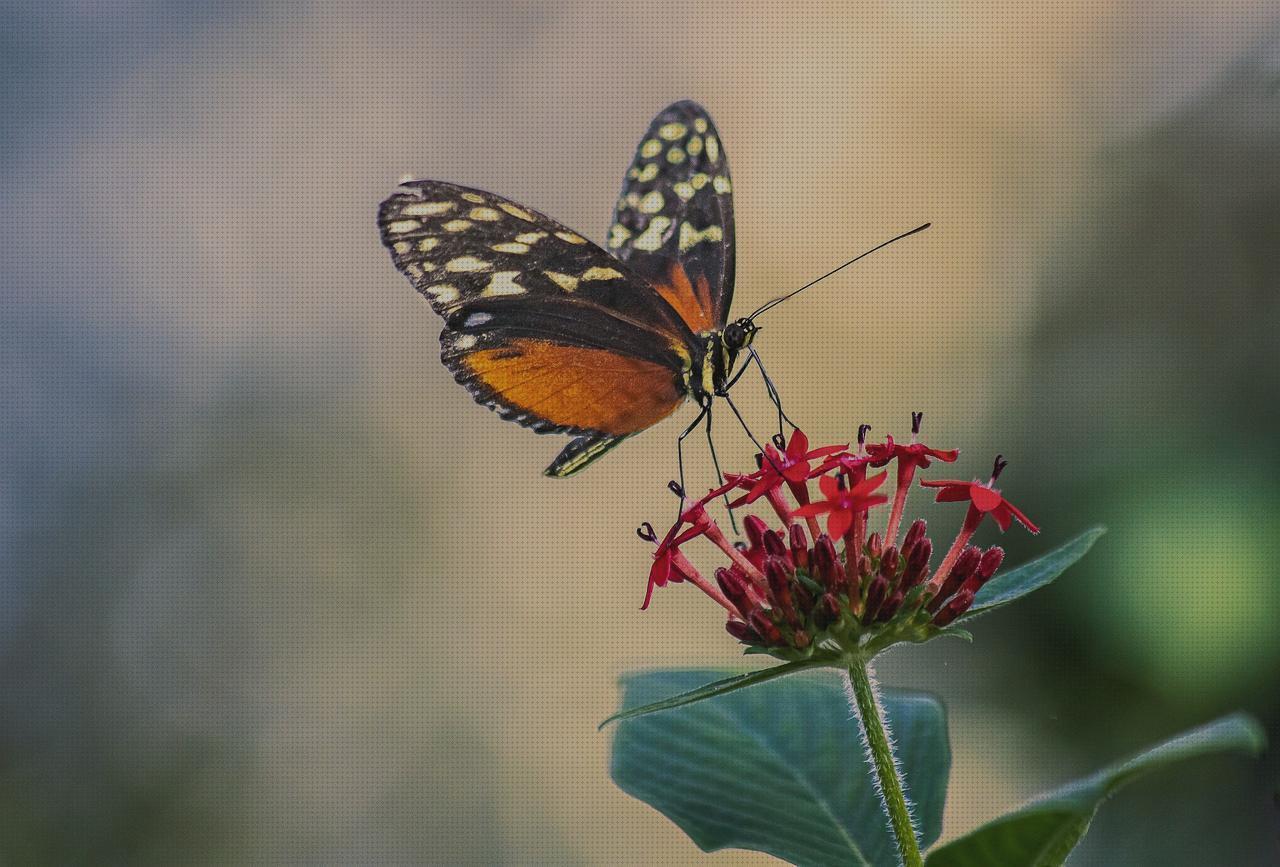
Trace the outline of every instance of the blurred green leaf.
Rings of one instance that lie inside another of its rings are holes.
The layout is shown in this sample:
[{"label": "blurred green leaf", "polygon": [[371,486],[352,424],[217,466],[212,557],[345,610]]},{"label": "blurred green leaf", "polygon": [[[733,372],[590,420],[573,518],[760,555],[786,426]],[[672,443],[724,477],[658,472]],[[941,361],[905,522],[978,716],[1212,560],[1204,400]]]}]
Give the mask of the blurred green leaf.
[{"label": "blurred green leaf", "polygon": [[[897,863],[897,850],[875,789],[857,725],[838,675],[787,678],[707,700],[673,713],[659,713],[620,721],[614,738],[611,773],[619,787],[670,817],[704,852],[736,847],[765,852],[799,865],[876,865]],[[924,694],[887,690],[881,695],[923,846],[939,837],[950,762],[945,713],[939,702]],[[629,675],[622,679],[624,707],[637,707],[723,675],[713,670],[670,670]]]},{"label": "blurred green leaf", "polygon": [[977,593],[974,603],[961,619],[1005,605],[1049,584],[1087,553],[1099,537],[1107,530],[1098,525],[1058,548],[1032,561],[994,578]]},{"label": "blurred green leaf", "polygon": [[1062,787],[1014,813],[999,818],[929,854],[927,867],[985,867],[996,863],[1005,867],[1050,867],[1061,864],[1085,834],[1099,806],[1118,789],[1139,776],[1177,762],[1206,755],[1225,752],[1259,753],[1266,745],[1266,736],[1259,722],[1245,714],[1233,714],[1179,735],[1146,751]]}]

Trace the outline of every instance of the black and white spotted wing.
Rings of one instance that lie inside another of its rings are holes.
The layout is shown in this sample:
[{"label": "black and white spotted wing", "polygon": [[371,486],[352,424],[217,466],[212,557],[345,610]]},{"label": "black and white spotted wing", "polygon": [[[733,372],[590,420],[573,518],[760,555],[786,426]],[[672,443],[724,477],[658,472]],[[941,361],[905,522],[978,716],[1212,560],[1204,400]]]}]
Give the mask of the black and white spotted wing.
[{"label": "black and white spotted wing", "polygon": [[608,250],[659,286],[679,290],[684,279],[671,271],[674,263],[681,266],[703,314],[695,320],[696,311],[682,309],[678,299],[668,297],[695,331],[718,329],[726,323],[733,293],[734,273],[734,229],[731,181],[727,159],[718,133],[707,112],[694,102],[684,101],[670,105],[656,116],[639,145],[626,175],[606,243]]}]

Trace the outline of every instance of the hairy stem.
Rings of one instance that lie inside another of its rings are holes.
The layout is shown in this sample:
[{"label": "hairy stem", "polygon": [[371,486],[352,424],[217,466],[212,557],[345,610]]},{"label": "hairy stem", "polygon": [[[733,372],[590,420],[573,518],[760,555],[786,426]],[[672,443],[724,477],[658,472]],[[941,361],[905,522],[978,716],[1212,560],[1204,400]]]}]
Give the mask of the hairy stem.
[{"label": "hairy stem", "polygon": [[883,807],[890,822],[904,867],[922,867],[923,863],[898,769],[894,759],[888,733],[871,679],[866,660],[858,658],[850,661],[848,673],[852,696],[879,784],[878,789]]}]

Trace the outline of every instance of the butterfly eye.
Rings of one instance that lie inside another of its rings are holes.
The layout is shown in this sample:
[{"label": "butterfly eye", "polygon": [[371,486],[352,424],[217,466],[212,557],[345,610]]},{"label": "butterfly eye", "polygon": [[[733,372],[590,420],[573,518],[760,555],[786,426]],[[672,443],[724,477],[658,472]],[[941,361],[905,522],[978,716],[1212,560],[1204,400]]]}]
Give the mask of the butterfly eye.
[{"label": "butterfly eye", "polygon": [[724,335],[726,343],[735,348],[740,348],[745,344],[746,334],[744,330],[737,322],[728,325],[724,331]]}]

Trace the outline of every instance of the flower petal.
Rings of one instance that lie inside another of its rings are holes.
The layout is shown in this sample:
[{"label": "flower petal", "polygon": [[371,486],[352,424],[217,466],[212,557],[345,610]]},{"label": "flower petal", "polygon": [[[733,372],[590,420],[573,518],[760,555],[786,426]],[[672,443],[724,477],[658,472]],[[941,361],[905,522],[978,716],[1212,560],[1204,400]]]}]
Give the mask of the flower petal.
[{"label": "flower petal", "polygon": [[1005,501],[998,491],[984,485],[975,483],[970,485],[969,497],[974,506],[981,512],[988,513],[998,509]]},{"label": "flower petal", "polygon": [[834,510],[829,517],[827,525],[829,535],[834,539],[838,539],[843,537],[851,527],[853,522],[853,513],[849,510]]},{"label": "flower petal", "polygon": [[806,435],[799,428],[795,428],[786,448],[786,456],[793,461],[802,459],[804,455],[808,450],[808,440]]},{"label": "flower petal", "polygon": [[825,514],[832,511],[836,508],[835,504],[829,501],[818,501],[800,507],[790,514],[794,517],[810,517]]}]

